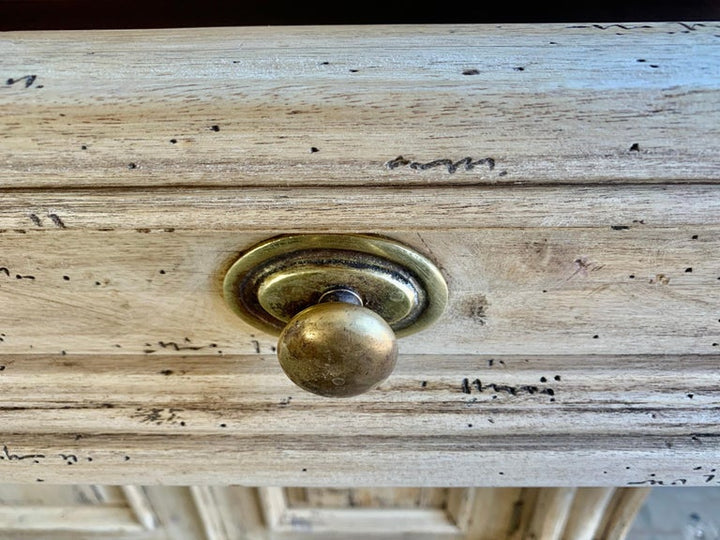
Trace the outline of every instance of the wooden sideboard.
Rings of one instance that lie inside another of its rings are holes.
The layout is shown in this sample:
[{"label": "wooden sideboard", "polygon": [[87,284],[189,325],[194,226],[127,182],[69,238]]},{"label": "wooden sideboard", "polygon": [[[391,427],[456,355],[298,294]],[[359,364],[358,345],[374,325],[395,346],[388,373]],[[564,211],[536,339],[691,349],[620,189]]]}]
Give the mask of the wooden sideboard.
[{"label": "wooden sideboard", "polygon": [[[245,28],[0,33],[0,470],[4,483],[180,485],[202,485],[454,488],[707,486],[719,484],[720,288],[720,22],[676,23]],[[444,316],[427,331],[400,340],[400,358],[394,374],[375,391],[339,401],[311,395],[292,385],[276,363],[274,338],[247,326],[227,308],[222,297],[223,274],[243,250],[273,235],[310,232],[381,234],[407,244],[436,262],[448,282],[450,301]]]}]

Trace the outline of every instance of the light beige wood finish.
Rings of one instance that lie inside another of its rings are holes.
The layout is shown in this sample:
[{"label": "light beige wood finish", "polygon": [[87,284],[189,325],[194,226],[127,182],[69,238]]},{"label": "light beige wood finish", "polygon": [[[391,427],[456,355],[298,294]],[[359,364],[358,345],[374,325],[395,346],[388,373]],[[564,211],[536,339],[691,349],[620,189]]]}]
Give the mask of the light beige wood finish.
[{"label": "light beige wood finish", "polygon": [[0,376],[0,421],[3,431],[0,466],[7,481],[69,483],[91,478],[103,483],[246,484],[252,485],[357,486],[431,486],[718,485],[711,469],[717,466],[718,453],[713,441],[717,423],[717,356],[511,356],[499,357],[438,355],[401,356],[395,374],[376,391],[349,400],[329,400],[299,391],[283,374],[272,355],[161,357],[151,362],[147,356],[119,355],[53,356],[27,355],[5,358]]},{"label": "light beige wood finish", "polygon": [[90,485],[86,486],[54,486],[44,485],[0,485],[0,538],[4,540],[36,539],[71,540],[99,540],[107,538],[131,540],[187,540],[200,538],[190,526],[185,533],[171,532],[172,526],[159,518],[156,508],[168,504],[176,504],[176,511],[184,510],[173,499],[160,491],[169,488],[144,488],[132,486],[120,487]]},{"label": "light beige wood finish", "polygon": [[[316,534],[417,534],[421,529],[439,538],[623,537],[646,491],[588,492],[575,486],[716,485],[720,342],[720,63],[719,22],[650,24],[210,29],[106,32],[3,33],[0,40],[0,308],[0,472],[5,482],[157,485],[149,488],[97,488],[107,504],[90,509],[39,504],[48,524],[62,512],[113,512],[116,529],[131,525],[148,538],[272,538],[294,540]],[[223,273],[243,249],[276,234],[312,231],[383,234],[404,242],[437,261],[450,285],[450,303],[444,317],[428,331],[402,340],[398,370],[380,389],[349,401],[326,400],[300,391],[285,378],[274,358],[274,340],[243,324],[225,307],[220,290]],[[277,485],[356,490],[291,494]],[[362,492],[368,486],[401,486],[412,491]],[[7,502],[7,527],[23,510]],[[260,489],[211,486],[229,483],[264,487]],[[165,488],[158,484],[199,484],[192,488]]]},{"label": "light beige wood finish", "polygon": [[[291,503],[288,493],[302,488],[272,488],[214,487],[169,488],[151,487],[133,488],[153,514],[153,527],[146,527],[133,518],[128,499],[104,500],[103,491],[118,492],[117,488],[87,486],[96,499],[78,498],[71,487],[1,485],[0,491],[0,538],[18,540],[58,539],[189,540],[305,540],[321,538],[351,540],[398,540],[411,537],[426,540],[480,540],[551,539],[550,530],[568,533],[566,518],[579,523],[587,516],[588,505],[556,503],[561,500],[569,502],[581,500],[589,489],[443,488],[423,488],[425,503],[410,492],[416,488],[346,490],[350,495],[345,501],[337,498],[337,489],[303,487],[304,501]],[[646,493],[645,489],[609,489],[611,504],[599,513],[603,529],[596,524],[587,530],[595,538],[623,538]],[[538,533],[537,525],[542,523],[546,532]],[[562,507],[565,511],[551,511]]]},{"label": "light beige wood finish", "polygon": [[448,496],[447,490],[440,488],[355,488],[351,489],[331,488],[285,488],[285,494],[288,507],[311,506],[315,508],[338,507],[348,506],[354,508],[394,508],[398,509],[409,508],[440,508],[445,506]]},{"label": "light beige wood finish", "polygon": [[[387,506],[389,490],[366,489],[365,506],[347,508],[346,502],[337,499],[337,490],[322,488],[305,489],[307,501],[318,501],[317,505],[310,502],[291,505],[287,496],[290,489],[266,488],[260,490],[264,500],[266,516],[270,516],[268,526],[273,538],[291,539],[320,538],[411,538],[498,540],[521,538],[529,540],[546,540],[559,537],[566,530],[569,522],[580,522],[596,509],[583,504],[573,504],[576,499],[587,499],[585,492],[591,488],[535,489],[497,488],[435,490],[444,504],[439,508],[420,506],[408,507],[407,499],[403,502],[402,490],[398,490],[393,503]],[[634,516],[647,492],[643,489],[609,489],[612,501],[612,512],[599,511],[605,529],[598,528],[598,522],[586,528],[596,538],[604,538],[604,530],[617,529],[618,539],[625,536],[626,516]],[[410,501],[418,500],[404,490]],[[407,507],[400,511],[397,505]],[[329,498],[331,508],[326,507]]]},{"label": "light beige wood finish", "polygon": [[0,509],[0,530],[14,531],[23,530],[53,530],[61,532],[67,532],[79,529],[91,533],[118,534],[139,533],[144,529],[134,518],[130,510],[122,508],[90,508],[78,507],[70,509],[66,508],[29,508],[7,506]]},{"label": "light beige wood finish", "polygon": [[155,514],[151,506],[146,493],[141,487],[135,486],[123,486],[122,491],[127,500],[128,504],[132,510],[137,521],[147,530],[154,530],[157,526]]},{"label": "light beige wood finish", "polygon": [[140,233],[228,231],[258,234],[264,237],[286,232],[371,232],[388,234],[397,231],[507,229],[565,229],[627,227],[625,234],[642,234],[649,229],[691,227],[718,224],[720,186],[675,184],[659,186],[630,185],[622,186],[513,186],[457,186],[450,184],[444,187],[282,188],[161,188],[30,190],[5,190],[0,201],[0,230],[4,234],[68,233],[74,230],[112,232],[130,231]]},{"label": "light beige wood finish", "polygon": [[[716,224],[657,227],[631,224],[629,230],[615,230],[610,227],[479,228],[472,231],[420,231],[389,234],[437,261],[449,284],[450,302],[444,316],[429,329],[398,342],[402,354],[560,354],[719,354],[720,268],[715,254],[720,252],[720,209],[714,214],[697,205],[705,220]],[[224,272],[240,252],[267,236],[263,234],[204,230],[159,232],[67,230],[38,230],[23,234],[10,231],[0,234],[0,300],[4,310],[0,323],[0,355],[41,354],[145,355],[155,367],[173,361],[168,355],[272,354],[277,340],[243,323],[223,302],[221,286]]]},{"label": "light beige wood finish", "polygon": [[[402,185],[504,183],[717,181],[720,159],[718,38],[720,23],[697,23],[403,26],[366,27],[242,28],[98,32],[10,32],[0,36],[3,80],[12,79],[14,84],[0,84],[0,186],[13,187],[196,185],[233,186]],[[410,163],[427,164],[439,160],[458,164],[456,173],[443,162],[428,170],[411,169]],[[463,160],[494,159],[465,171]]]},{"label": "light beige wood finish", "polygon": [[[260,488],[260,494],[264,501],[268,529],[273,532],[273,538],[297,539],[328,538],[388,538],[453,539],[476,538],[467,530],[467,523],[457,522],[446,508],[449,492],[468,493],[470,497],[464,497],[464,506],[472,499],[475,489],[460,489],[424,488],[425,493],[436,492],[427,499],[439,502],[439,506],[422,504],[414,488],[370,488],[345,490],[348,498],[341,500],[337,489],[318,488],[304,489],[306,500],[292,502],[288,496],[290,490],[281,488]],[[472,512],[472,507],[462,510]]]},{"label": "light beige wood finish", "polygon": [[558,540],[563,533],[570,513],[571,507],[576,496],[576,488],[545,488],[538,495],[533,516],[527,535],[528,539]]},{"label": "light beige wood finish", "polygon": [[599,535],[602,538],[609,540],[620,540],[624,539],[629,531],[635,517],[648,495],[650,490],[648,487],[643,489],[627,489],[616,492],[610,505],[604,516]]},{"label": "light beige wood finish", "polygon": [[209,490],[212,494],[212,500],[214,504],[214,512],[219,513],[221,518],[215,522],[221,524],[222,528],[217,527],[213,529],[209,527],[207,520],[205,524],[206,534],[210,537],[214,532],[219,539],[233,540],[238,538],[246,540],[264,539],[268,536],[263,532],[267,531],[267,523],[263,507],[259,496],[257,488],[234,486],[230,487],[220,486],[203,487],[194,485],[193,490]]},{"label": "light beige wood finish", "polygon": [[207,540],[228,540],[234,537],[229,535],[226,525],[226,517],[223,512],[223,506],[217,495],[217,489],[210,486],[193,486],[189,488],[206,532]]},{"label": "light beige wood finish", "polygon": [[484,540],[509,537],[519,531],[521,513],[517,511],[522,508],[525,503],[522,497],[527,491],[520,488],[491,488],[478,490],[468,490],[468,510],[464,512],[460,511],[459,515],[467,516],[467,522],[459,521],[460,526],[467,529],[469,537]]},{"label": "light beige wood finish", "polygon": [[614,493],[614,488],[584,488],[577,490],[570,511],[563,533],[563,540],[593,540]]}]

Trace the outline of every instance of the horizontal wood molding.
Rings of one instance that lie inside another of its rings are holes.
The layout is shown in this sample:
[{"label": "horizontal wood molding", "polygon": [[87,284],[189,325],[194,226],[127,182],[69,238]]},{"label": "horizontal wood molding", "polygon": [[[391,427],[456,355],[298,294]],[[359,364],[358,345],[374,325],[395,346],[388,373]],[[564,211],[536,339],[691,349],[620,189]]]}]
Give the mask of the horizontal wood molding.
[{"label": "horizontal wood molding", "polygon": [[720,395],[717,378],[718,356],[451,356],[401,356],[395,373],[376,391],[348,400],[331,400],[304,393],[287,380],[272,356],[194,357],[98,356],[30,356],[4,357],[0,381],[0,470],[7,482],[88,483],[298,485],[335,486],[376,485],[438,486],[719,485],[715,470],[720,460],[717,405]]},{"label": "horizontal wood molding", "polygon": [[19,534],[32,531],[57,531],[61,533],[71,531],[77,534],[116,534],[141,533],[145,530],[136,520],[131,511],[125,508],[101,507],[44,507],[22,506],[0,506],[0,534],[13,531]]},{"label": "horizontal wood molding", "polygon": [[301,189],[283,188],[216,188],[33,190],[5,190],[0,198],[0,234],[10,232],[48,232],[68,229],[112,231],[162,232],[166,229],[193,231],[240,231],[263,232],[268,235],[286,232],[363,232],[387,233],[397,231],[497,228],[568,228],[591,227],[644,230],[648,228],[720,224],[720,185],[680,185],[655,186],[628,185],[620,186],[581,186],[509,187],[459,186],[399,188],[305,188]]},{"label": "horizontal wood molding", "polygon": [[720,159],[719,79],[720,22],[634,24],[458,25],[349,27],[233,28],[80,32],[8,32],[0,36],[0,187],[147,186],[345,186],[479,184],[717,181]]}]

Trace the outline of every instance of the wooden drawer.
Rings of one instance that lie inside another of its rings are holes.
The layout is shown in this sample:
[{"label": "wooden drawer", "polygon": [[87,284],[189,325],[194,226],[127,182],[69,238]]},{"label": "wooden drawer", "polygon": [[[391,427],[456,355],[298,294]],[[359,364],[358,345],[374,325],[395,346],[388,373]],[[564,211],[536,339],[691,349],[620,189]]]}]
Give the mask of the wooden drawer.
[{"label": "wooden drawer", "polygon": [[[405,485],[439,486],[714,485],[718,459],[720,303],[720,90],[718,23],[655,23],[614,27],[602,25],[262,28],[103,32],[7,33],[0,38],[4,84],[0,88],[0,440],[5,481],[336,486]],[[241,322],[222,301],[222,276],[241,251],[266,238],[294,232],[375,233],[401,240],[437,262],[448,282],[451,298],[444,316],[430,329],[400,341],[401,356],[395,374],[375,391],[349,400],[325,399],[301,391],[284,376],[274,357],[276,341]]]}]

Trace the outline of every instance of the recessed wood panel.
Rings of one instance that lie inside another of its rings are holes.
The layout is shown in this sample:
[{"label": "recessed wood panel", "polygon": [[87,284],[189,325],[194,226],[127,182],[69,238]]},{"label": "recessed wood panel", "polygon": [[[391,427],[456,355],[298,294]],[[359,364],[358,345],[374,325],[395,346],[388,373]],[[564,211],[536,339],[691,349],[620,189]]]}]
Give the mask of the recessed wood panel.
[{"label": "recessed wood panel", "polygon": [[[144,540],[156,540],[167,538],[160,522],[151,504],[146,489],[132,486],[66,485],[21,485],[5,484],[0,486],[0,538],[76,538],[91,539],[116,538]],[[67,463],[77,463],[75,456],[67,456]],[[6,452],[2,459],[11,459],[11,455]]]}]

